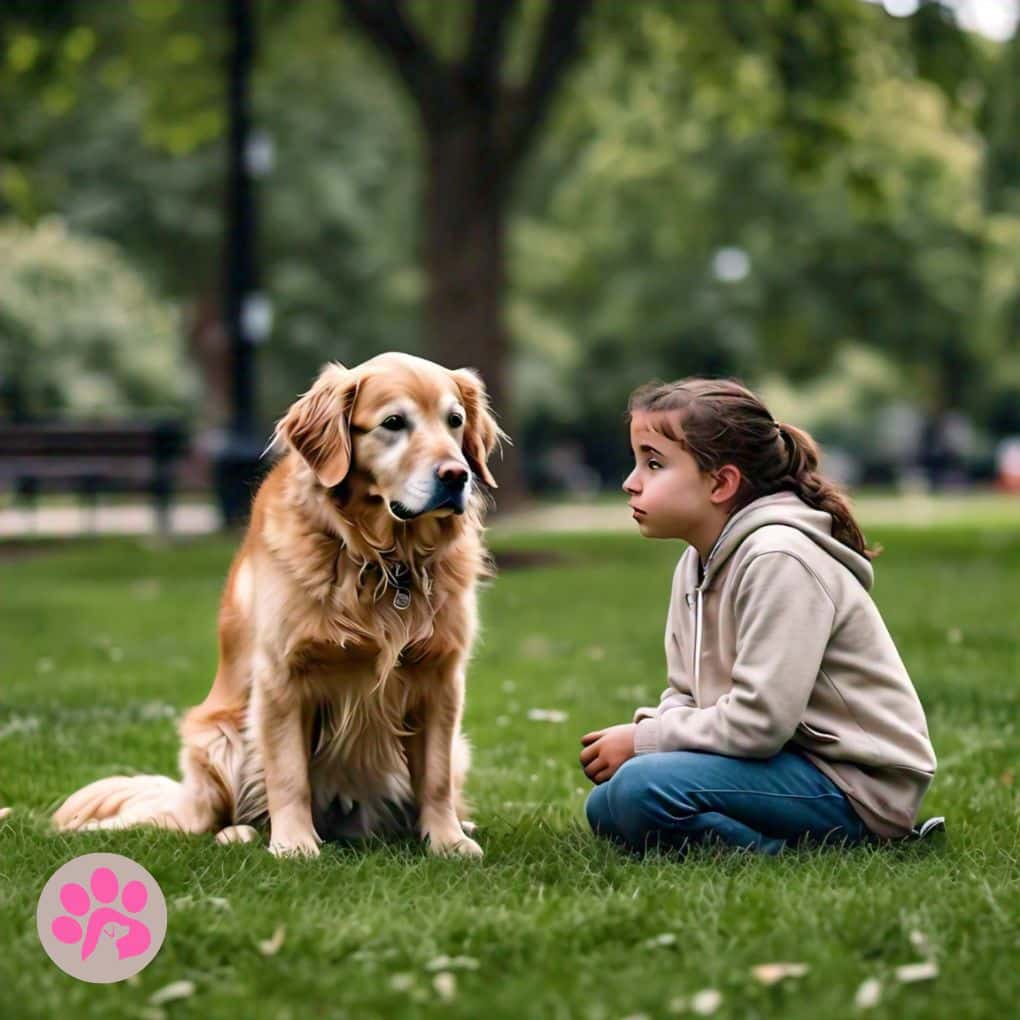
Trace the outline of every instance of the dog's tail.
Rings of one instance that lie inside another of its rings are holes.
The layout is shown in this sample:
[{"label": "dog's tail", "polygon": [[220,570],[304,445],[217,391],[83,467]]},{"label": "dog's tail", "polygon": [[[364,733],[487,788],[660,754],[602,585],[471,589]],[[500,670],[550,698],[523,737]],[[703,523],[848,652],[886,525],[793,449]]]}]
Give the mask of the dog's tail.
[{"label": "dog's tail", "polygon": [[133,824],[158,824],[157,817],[173,815],[172,805],[180,798],[182,784],[165,776],[153,775],[118,775],[96,781],[73,793],[54,814],[52,820],[55,828],[64,831],[127,827]]},{"label": "dog's tail", "polygon": [[242,739],[234,723],[234,715],[221,710],[210,714],[200,706],[187,713],[179,727],[183,740],[180,756],[181,781],[158,775],[114,776],[96,781],[75,792],[57,809],[52,818],[53,827],[61,831],[123,828],[146,825],[192,833],[212,832],[232,822],[244,751]]}]

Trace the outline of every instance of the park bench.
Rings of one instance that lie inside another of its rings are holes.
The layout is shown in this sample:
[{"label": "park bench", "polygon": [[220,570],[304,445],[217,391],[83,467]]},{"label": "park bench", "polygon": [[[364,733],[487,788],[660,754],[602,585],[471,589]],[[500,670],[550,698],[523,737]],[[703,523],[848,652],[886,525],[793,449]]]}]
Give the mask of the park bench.
[{"label": "park bench", "polygon": [[172,421],[99,424],[45,423],[0,423],[0,487],[12,487],[20,503],[33,507],[41,488],[75,491],[90,508],[93,521],[99,493],[106,491],[145,491],[152,495],[158,528],[169,534],[175,463],[186,449],[186,435],[182,426]]}]

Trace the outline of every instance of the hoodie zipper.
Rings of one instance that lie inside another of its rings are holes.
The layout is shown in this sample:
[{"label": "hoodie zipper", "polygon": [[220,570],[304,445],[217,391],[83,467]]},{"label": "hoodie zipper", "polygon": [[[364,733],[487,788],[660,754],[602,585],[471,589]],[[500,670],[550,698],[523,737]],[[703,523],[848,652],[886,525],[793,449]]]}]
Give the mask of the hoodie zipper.
[{"label": "hoodie zipper", "polygon": [[[702,579],[694,591],[695,601],[695,634],[693,667],[695,700],[700,704],[700,668],[701,648],[703,629],[703,591],[709,577],[709,568],[717,552],[721,548],[722,540],[733,523],[732,517],[718,537],[705,563]],[[691,592],[685,597],[689,608]]]},{"label": "hoodie zipper", "polygon": [[702,584],[696,590],[696,610],[694,656],[694,691],[696,700],[700,705],[700,666],[702,631]]},{"label": "hoodie zipper", "polygon": [[711,555],[707,561],[703,579],[695,589],[693,593],[687,593],[685,600],[690,609],[692,594],[694,599],[695,619],[695,635],[693,657],[694,694],[696,701],[700,701],[699,685],[700,681],[700,667],[703,609],[703,588],[708,575],[707,570],[708,563],[711,559]]}]

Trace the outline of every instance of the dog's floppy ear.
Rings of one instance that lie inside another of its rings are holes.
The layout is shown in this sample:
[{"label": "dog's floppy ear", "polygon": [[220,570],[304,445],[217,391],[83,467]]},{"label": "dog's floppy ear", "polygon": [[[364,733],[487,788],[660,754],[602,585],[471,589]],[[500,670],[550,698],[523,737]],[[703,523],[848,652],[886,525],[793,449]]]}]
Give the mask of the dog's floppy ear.
[{"label": "dog's floppy ear", "polygon": [[451,373],[458,387],[466,413],[466,418],[463,445],[463,451],[472,469],[488,485],[493,488],[498,487],[487,465],[487,460],[497,444],[508,438],[498,425],[490,410],[487,394],[482,380],[472,369],[462,368]]},{"label": "dog's floppy ear", "polygon": [[277,426],[276,435],[285,439],[312,470],[320,484],[328,488],[338,485],[347,476],[351,462],[351,444],[349,423],[357,388],[353,373],[338,362],[325,366],[311,388],[294,403]]}]

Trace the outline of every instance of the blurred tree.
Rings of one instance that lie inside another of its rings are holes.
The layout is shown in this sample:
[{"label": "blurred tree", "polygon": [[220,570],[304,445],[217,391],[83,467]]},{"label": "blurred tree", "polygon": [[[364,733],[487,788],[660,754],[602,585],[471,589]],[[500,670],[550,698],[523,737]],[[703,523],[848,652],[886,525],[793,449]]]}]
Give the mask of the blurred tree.
[{"label": "blurred tree", "polygon": [[196,377],[181,356],[182,338],[174,307],[154,294],[108,241],[69,237],[59,221],[43,220],[35,229],[12,223],[0,226],[0,391],[12,417],[43,419],[66,416],[107,420],[125,415],[190,412],[196,389]]},{"label": "blurred tree", "polygon": [[[911,21],[894,21],[871,5],[833,0],[820,4],[687,5],[680,19],[665,5],[644,4],[639,16],[606,18],[601,7],[593,25],[590,58],[574,77],[550,133],[560,144],[541,150],[526,184],[522,206],[543,210],[543,217],[520,216],[514,234],[515,320],[528,325],[531,438],[578,440],[606,477],[619,476],[628,456],[618,418],[630,387],[651,376],[737,373],[753,380],[779,371],[803,382],[826,371],[844,344],[864,343],[889,354],[901,390],[933,411],[959,406],[983,418],[983,402],[1003,364],[982,327],[982,293],[987,283],[990,222],[982,206],[980,171],[984,144],[974,128],[988,49],[954,41],[969,61],[941,80],[918,69],[940,63],[923,55]],[[792,75],[777,41],[795,30],[801,35],[802,66]],[[1017,268],[1008,271],[999,255],[998,286],[1016,294]],[[829,85],[829,50],[844,63]],[[933,30],[923,42],[933,49],[941,37]],[[734,36],[733,14],[748,19]],[[818,133],[806,125],[808,116],[825,128]]]},{"label": "blurred tree", "polygon": [[[224,191],[224,21],[221,3],[197,5],[168,0],[135,0],[115,5],[99,0],[77,0],[63,19],[51,20],[43,4],[0,8],[0,110],[3,114],[0,208],[29,222],[58,209],[72,233],[98,234],[116,241],[160,290],[186,304],[184,319],[207,377],[223,376],[220,302]],[[387,348],[415,349],[416,267],[407,241],[413,200],[413,137],[400,103],[377,83],[373,59],[353,33],[340,33],[336,0],[260,5],[265,31],[256,95],[257,118],[274,139],[280,171],[263,191],[267,280],[276,305],[276,331],[261,353],[260,398],[265,429],[329,358],[355,362]],[[55,73],[52,64],[82,35],[94,42],[87,56]],[[224,409],[213,393],[201,418],[205,426],[223,425]],[[45,97],[58,85],[67,102],[53,107]],[[34,54],[32,61],[10,59],[24,50]],[[315,99],[295,103],[295,94]]]},{"label": "blurred tree", "polygon": [[981,396],[982,417],[995,435],[1020,435],[1020,287],[1016,284],[1020,273],[1020,90],[1020,31],[999,49],[998,59],[988,60],[987,84],[979,122],[987,146],[984,161],[985,202],[988,212],[985,285],[980,311],[976,355],[989,382]]},{"label": "blurred tree", "polygon": [[[782,374],[799,384],[840,372],[842,349],[876,348],[902,395],[959,404],[990,428],[1014,428],[1020,381],[1019,188],[1013,180],[1016,42],[1006,47],[961,32],[940,4],[926,2],[913,18],[895,19],[861,0],[764,0],[759,4],[646,0],[594,5],[585,24],[587,57],[561,80],[557,100],[505,192],[501,226],[507,233],[506,327],[512,375],[503,382],[530,455],[559,442],[573,444],[612,481],[628,457],[620,415],[630,387],[646,378],[699,372],[738,373],[753,381]],[[80,0],[68,5],[6,4],[0,10],[0,114],[3,118],[0,208],[29,222],[58,209],[70,229],[111,237],[165,294],[190,301],[216,292],[222,186],[222,42],[219,5],[163,0]],[[256,82],[257,117],[276,139],[277,171],[263,190],[267,282],[276,306],[274,334],[260,354],[262,407],[275,417],[327,357],[356,361],[393,346],[439,357],[417,328],[432,285],[424,258],[429,148],[419,104],[408,87],[386,88],[376,46],[336,0],[260,0],[264,46]],[[403,18],[446,77],[462,75],[476,23],[474,3],[408,0]],[[522,101],[549,9],[544,0],[525,0],[504,15],[497,80],[510,107]],[[468,292],[462,322],[477,312]]]},{"label": "blurred tree", "polygon": [[[473,364],[485,378],[494,406],[506,417],[509,411],[508,342],[502,315],[505,286],[504,238],[509,192],[519,167],[542,125],[562,78],[579,51],[581,24],[593,0],[549,0],[531,68],[522,87],[504,80],[502,68],[509,23],[519,7],[517,0],[474,0],[466,43],[453,59],[447,59],[416,29],[401,0],[342,0],[347,12],[392,64],[415,103],[423,129],[425,171],[421,258],[426,278],[424,317],[428,351],[440,362],[451,366]],[[520,498],[524,491],[518,447],[513,449],[501,467],[504,506]]]}]

